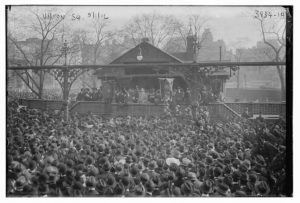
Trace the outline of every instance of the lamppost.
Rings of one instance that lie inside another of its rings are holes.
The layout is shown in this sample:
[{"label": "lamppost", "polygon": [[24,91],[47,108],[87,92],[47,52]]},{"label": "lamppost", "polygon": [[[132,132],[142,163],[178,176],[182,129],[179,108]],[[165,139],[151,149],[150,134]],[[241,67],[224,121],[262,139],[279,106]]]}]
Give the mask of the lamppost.
[{"label": "lamppost", "polygon": [[67,40],[65,40],[65,43],[64,41],[63,46],[61,50],[63,52],[65,59],[64,66],[68,65],[67,64],[67,52],[69,49],[69,47],[67,45]]},{"label": "lamppost", "polygon": [[142,50],[140,46],[139,48],[139,52],[137,56],[137,60],[140,61],[143,59]]},{"label": "lamppost", "polygon": [[68,121],[69,117],[69,105],[68,96],[69,98],[68,83],[69,71],[67,65],[67,53],[69,49],[68,45],[67,47],[67,42],[66,39],[61,50],[65,58],[64,64],[65,68],[63,70],[63,103],[65,115],[65,120]]}]

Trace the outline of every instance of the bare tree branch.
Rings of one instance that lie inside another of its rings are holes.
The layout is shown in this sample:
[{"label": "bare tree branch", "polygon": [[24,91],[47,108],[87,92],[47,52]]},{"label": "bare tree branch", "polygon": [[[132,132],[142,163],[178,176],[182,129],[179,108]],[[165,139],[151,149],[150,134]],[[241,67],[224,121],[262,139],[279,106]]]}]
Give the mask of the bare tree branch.
[{"label": "bare tree branch", "polygon": [[19,73],[17,72],[19,71],[15,71],[16,73],[19,77],[20,78],[21,78],[24,83],[25,83],[28,88],[30,88],[31,91],[37,96],[38,96],[38,92],[36,92],[32,86],[30,84],[29,80],[25,80],[21,74]]},{"label": "bare tree branch", "polygon": [[[285,47],[285,42],[284,37],[286,29],[286,22],[283,26],[282,24],[277,31],[275,31],[276,27],[279,27],[274,25],[276,24],[271,25],[269,30],[266,31],[264,25],[263,20],[264,22],[263,18],[255,17],[260,23],[260,26],[263,39],[263,42],[271,48],[275,55],[272,59],[271,58],[271,52],[265,51],[265,55],[267,56],[272,60],[277,61],[281,61],[280,54],[281,50]],[[279,65],[277,65],[276,68],[280,79],[281,85],[281,89],[282,99],[285,99],[285,77],[284,73]],[[266,34],[272,34],[276,36],[277,37],[277,41],[280,45],[281,46],[277,47],[269,42],[266,37]],[[283,28],[282,34],[280,37],[279,33],[282,28]],[[284,25],[284,29],[283,27]]]},{"label": "bare tree branch", "polygon": [[[10,37],[10,40],[20,52],[27,63],[31,66],[37,65],[38,63],[42,66],[46,65],[48,61],[52,58],[56,58],[52,64],[57,62],[61,56],[61,54],[55,54],[56,51],[52,47],[56,46],[53,43],[55,39],[57,30],[56,29],[60,23],[65,19],[61,18],[57,20],[53,18],[49,18],[48,20],[43,19],[38,12],[31,11],[31,14],[33,14],[33,18],[36,21],[32,21],[32,25],[29,28],[33,31],[37,32],[40,36],[40,41],[37,40],[33,42],[34,44],[27,45],[30,47],[30,52],[23,50],[21,46],[19,45],[17,41]],[[35,94],[41,99],[43,90],[45,75],[46,72],[43,70],[41,70],[36,73],[31,74],[37,74],[38,78],[33,77],[29,72],[25,71],[24,74],[26,75],[27,81],[22,77],[22,79],[28,87],[32,90],[37,88],[38,92],[35,89]],[[36,50],[31,53],[33,49]],[[49,40],[49,35],[51,37]],[[39,47],[36,45],[39,44]],[[19,73],[18,76],[21,76]]]},{"label": "bare tree branch", "polygon": [[41,32],[42,37],[44,37],[44,29],[45,29],[40,19],[39,15],[35,12],[31,11],[31,13],[33,13],[36,17],[38,21],[40,26]]},{"label": "bare tree branch", "polygon": [[266,33],[264,29],[263,23],[263,19],[256,18],[260,21],[260,25],[262,33],[264,43],[271,47],[274,51],[275,53],[276,51],[276,47],[274,46],[266,40],[265,33]]},{"label": "bare tree branch", "polygon": [[23,50],[17,43],[14,39],[9,36],[8,35],[9,40],[11,40],[15,46],[22,54],[25,60],[31,65],[32,65],[31,61],[27,58],[27,56]]}]

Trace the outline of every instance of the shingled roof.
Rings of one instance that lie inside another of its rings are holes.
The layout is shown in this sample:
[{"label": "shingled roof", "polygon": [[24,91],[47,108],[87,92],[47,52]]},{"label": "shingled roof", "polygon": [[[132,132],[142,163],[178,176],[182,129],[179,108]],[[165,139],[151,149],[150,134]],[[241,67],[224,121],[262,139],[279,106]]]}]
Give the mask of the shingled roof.
[{"label": "shingled roof", "polygon": [[[176,57],[156,47],[150,43],[146,41],[142,41],[142,42],[122,55],[111,62],[110,64],[131,64],[142,63],[183,63],[183,61]],[[137,60],[137,56],[140,52],[140,50],[141,50],[143,58],[141,61]]]}]

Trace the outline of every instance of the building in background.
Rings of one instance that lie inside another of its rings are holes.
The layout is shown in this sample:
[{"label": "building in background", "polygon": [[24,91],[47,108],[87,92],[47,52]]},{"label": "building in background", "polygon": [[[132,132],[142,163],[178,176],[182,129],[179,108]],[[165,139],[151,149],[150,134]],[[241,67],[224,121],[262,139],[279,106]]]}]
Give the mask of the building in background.
[{"label": "building in background", "polygon": [[[232,60],[233,55],[231,50],[227,50],[225,42],[221,40],[214,41],[213,36],[213,35],[210,30],[211,29],[205,29],[205,30],[200,38],[201,39],[199,50],[197,50],[196,55],[195,57],[197,62],[218,61],[220,61],[220,53],[221,55],[221,61],[228,61]],[[179,45],[177,41],[180,39],[175,39],[170,42],[170,43],[174,43],[178,45],[174,47],[183,50],[179,52],[173,52],[167,46],[167,50],[169,50],[171,54],[186,62],[192,62],[193,60],[193,53],[195,52],[194,47],[194,43],[196,39],[195,35],[194,35],[191,30],[188,34],[186,42],[186,50],[183,51],[184,47],[183,45]]]}]

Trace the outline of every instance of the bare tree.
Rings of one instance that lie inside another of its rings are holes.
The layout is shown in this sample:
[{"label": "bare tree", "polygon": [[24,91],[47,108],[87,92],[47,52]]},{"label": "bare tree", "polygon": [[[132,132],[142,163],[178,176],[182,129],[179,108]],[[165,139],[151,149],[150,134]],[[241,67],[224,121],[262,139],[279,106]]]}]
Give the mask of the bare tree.
[{"label": "bare tree", "polygon": [[[58,28],[61,23],[64,19],[63,17],[57,18],[46,18],[37,10],[33,11],[32,9],[31,13],[32,17],[30,25],[28,27],[28,31],[36,34],[37,38],[34,42],[28,42],[29,44],[22,43],[14,37],[9,35],[8,38],[14,45],[19,52],[22,59],[25,60],[26,64],[30,66],[38,66],[53,65],[57,63],[62,56],[62,55],[55,43],[55,40],[58,33]],[[36,70],[32,71],[24,70],[16,73],[22,80],[37,97],[41,99],[43,95],[44,83],[45,76],[46,72],[45,70]],[[27,49],[29,45],[31,49]]]},{"label": "bare tree", "polygon": [[186,38],[191,30],[195,33],[193,33],[195,35],[198,46],[197,48],[199,49],[203,48],[203,42],[204,42],[206,38],[203,35],[204,28],[206,24],[209,20],[209,18],[198,15],[192,15],[188,16],[189,20],[189,24],[188,24],[178,21],[176,25],[176,35],[178,35],[184,43],[186,49],[187,47],[187,38]]},{"label": "bare tree", "polygon": [[102,18],[96,18],[92,21],[91,25],[92,29],[90,30],[82,30],[79,34],[80,42],[83,46],[87,47],[88,45],[91,50],[88,52],[92,54],[91,63],[94,65],[98,64],[97,58],[99,61],[100,55],[102,50],[101,49],[106,41],[111,39],[113,35],[108,28],[109,20]]},{"label": "bare tree", "polygon": [[88,44],[87,33],[87,31],[83,29],[77,29],[73,31],[72,36],[72,41],[76,42],[79,44],[81,51],[83,47],[87,44]]},{"label": "bare tree", "polygon": [[[256,17],[254,18],[258,20],[260,26],[260,30],[262,34],[263,42],[267,45],[268,49],[267,47],[264,52],[270,59],[271,60],[277,62],[285,61],[285,57],[286,37],[286,23],[285,19],[268,20],[268,19],[263,16],[259,15],[254,16]],[[281,94],[282,100],[285,100],[286,89],[285,72],[285,66],[283,66],[277,65],[276,67],[278,75],[280,79],[281,85]],[[285,15],[289,15],[288,11]]]},{"label": "bare tree", "polygon": [[[73,41],[77,43],[80,50],[82,54],[82,64],[88,65],[89,64],[96,65],[102,63],[103,59],[104,52],[103,48],[105,47],[105,43],[109,41],[113,36],[112,32],[108,29],[109,21],[103,18],[96,18],[92,20],[90,25],[91,29],[79,29],[75,30],[72,34]],[[81,77],[82,83],[87,84],[92,81],[94,87],[96,84],[96,78],[90,73],[93,71],[84,71],[80,73]],[[86,77],[86,76],[93,79],[88,82],[83,81]]]},{"label": "bare tree", "polygon": [[93,52],[93,64],[96,65],[97,61],[97,57],[100,51],[101,50],[99,50],[102,45],[103,41],[104,42],[107,38],[108,40],[109,32],[105,32],[105,28],[107,27],[107,24],[105,20],[104,19],[102,20],[98,19],[93,22],[94,28],[94,35]]},{"label": "bare tree", "polygon": [[130,38],[131,42],[135,46],[140,43],[140,38],[148,38],[151,43],[155,46],[161,48],[175,33],[176,29],[177,19],[170,15],[162,15],[154,12],[150,14],[145,14],[133,17],[125,27],[123,28],[122,33]]}]

